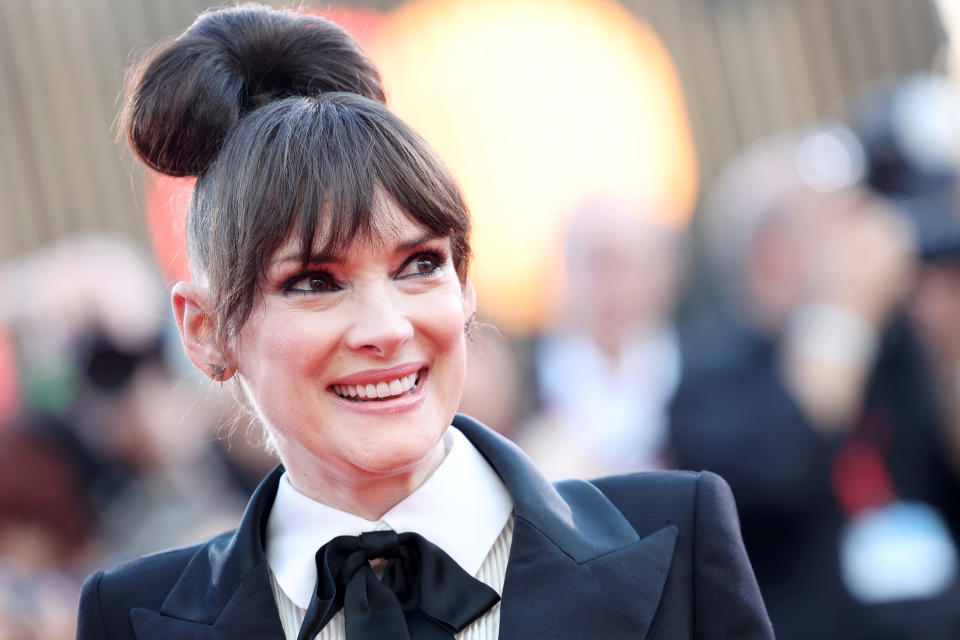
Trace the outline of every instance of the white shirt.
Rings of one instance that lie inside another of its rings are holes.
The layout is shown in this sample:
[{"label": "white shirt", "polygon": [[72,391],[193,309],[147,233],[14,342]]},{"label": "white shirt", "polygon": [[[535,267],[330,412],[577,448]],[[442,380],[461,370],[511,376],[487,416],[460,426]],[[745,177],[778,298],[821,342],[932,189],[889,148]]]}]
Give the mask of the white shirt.
[{"label": "white shirt", "polygon": [[539,391],[550,419],[536,421],[520,439],[520,443],[544,474],[551,478],[624,473],[663,466],[661,458],[667,439],[667,407],[679,381],[681,362],[678,340],[671,327],[662,327],[656,330],[630,335],[624,342],[618,367],[612,367],[607,357],[588,336],[575,332],[559,332],[545,337],[538,346],[535,358]]},{"label": "white shirt", "polygon": [[[285,473],[281,478],[276,498],[267,522],[266,557],[274,583],[274,592],[286,636],[295,639],[316,583],[315,552],[336,536],[357,535],[365,531],[392,529],[398,533],[417,532],[442,549],[468,573],[487,583],[499,593],[502,587],[512,530],[513,501],[499,477],[482,456],[459,430],[451,427],[444,436],[445,457],[433,474],[415,491],[376,521],[371,521],[312,500],[295,489]],[[326,626],[342,628],[342,611]],[[340,632],[329,637],[343,637]],[[322,631],[319,637],[328,637]]]}]

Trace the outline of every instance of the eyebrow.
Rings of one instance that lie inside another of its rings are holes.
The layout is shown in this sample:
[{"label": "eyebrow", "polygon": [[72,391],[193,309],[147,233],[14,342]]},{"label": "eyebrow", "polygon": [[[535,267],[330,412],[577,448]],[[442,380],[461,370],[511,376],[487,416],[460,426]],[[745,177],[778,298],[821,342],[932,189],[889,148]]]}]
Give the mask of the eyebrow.
[{"label": "eyebrow", "polygon": [[[423,234],[401,242],[394,246],[393,253],[403,253],[414,249],[428,242],[439,239],[443,236],[428,232]],[[342,264],[345,260],[343,254],[336,254],[331,251],[324,250],[310,255],[309,254],[307,262],[311,264]],[[273,265],[289,262],[301,262],[302,256],[299,251],[290,251],[271,261]]]}]

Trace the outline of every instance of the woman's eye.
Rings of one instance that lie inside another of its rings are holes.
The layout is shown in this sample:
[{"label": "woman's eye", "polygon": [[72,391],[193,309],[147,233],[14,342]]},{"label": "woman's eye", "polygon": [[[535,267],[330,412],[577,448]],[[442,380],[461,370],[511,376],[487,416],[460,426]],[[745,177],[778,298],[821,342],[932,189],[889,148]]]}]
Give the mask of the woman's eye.
[{"label": "woman's eye", "polygon": [[433,273],[442,267],[444,262],[442,256],[431,252],[420,254],[413,256],[407,264],[401,271],[401,276],[413,276],[428,275]]},{"label": "woman's eye", "polygon": [[415,268],[418,273],[428,273],[432,271],[436,268],[434,261],[430,258],[423,258],[415,262]]},{"label": "woman's eye", "polygon": [[312,274],[295,280],[286,287],[288,291],[307,293],[312,292],[329,292],[338,290],[340,288],[331,277],[323,274]]}]

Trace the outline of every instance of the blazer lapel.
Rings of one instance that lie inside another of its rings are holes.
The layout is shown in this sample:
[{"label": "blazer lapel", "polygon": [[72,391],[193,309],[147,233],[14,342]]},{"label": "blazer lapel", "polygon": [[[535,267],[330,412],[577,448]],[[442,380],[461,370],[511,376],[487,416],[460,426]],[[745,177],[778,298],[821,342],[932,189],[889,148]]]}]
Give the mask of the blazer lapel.
[{"label": "blazer lapel", "polygon": [[502,597],[500,640],[540,637],[557,639],[622,637],[627,629],[634,638],[644,638],[659,605],[660,597],[673,555],[678,528],[669,525],[642,539],[618,509],[595,487],[586,481],[566,481],[552,486],[518,447],[470,418],[458,415],[452,423],[470,439],[504,481],[515,503],[515,526]]},{"label": "blazer lapel", "polygon": [[[664,582],[670,567],[677,534],[676,527],[668,526],[642,539],[619,511],[596,487],[586,481],[568,481],[555,486],[548,482],[517,446],[475,421],[459,414],[453,422],[472,442],[503,480],[515,503],[515,526],[502,597],[500,640],[538,637],[565,639],[621,637],[628,628],[632,637],[644,638],[657,609]],[[257,488],[236,531],[219,536],[199,548],[158,612],[137,608],[129,614],[138,640],[224,640],[242,637],[253,640],[282,640],[283,633],[270,586],[264,551],[264,529],[283,468],[278,466]]]},{"label": "blazer lapel", "polygon": [[284,636],[270,585],[264,550],[264,528],[283,469],[278,465],[256,489],[236,531],[223,534],[204,544],[188,564],[158,612],[140,608],[132,609],[130,616],[138,640],[157,640],[173,638],[189,640],[223,640],[237,638],[256,640],[281,640]]}]

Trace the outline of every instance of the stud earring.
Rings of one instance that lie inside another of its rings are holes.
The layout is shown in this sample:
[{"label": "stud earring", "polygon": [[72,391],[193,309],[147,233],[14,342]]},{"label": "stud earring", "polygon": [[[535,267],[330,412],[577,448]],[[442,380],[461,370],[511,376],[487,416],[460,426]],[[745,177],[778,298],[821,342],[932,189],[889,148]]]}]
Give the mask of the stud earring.
[{"label": "stud earring", "polygon": [[223,364],[208,364],[212,370],[210,376],[213,380],[222,382],[226,368]]},{"label": "stud earring", "polygon": [[464,333],[468,341],[473,342],[474,338],[473,330],[475,325],[476,312],[474,312],[466,321],[463,326]]}]

